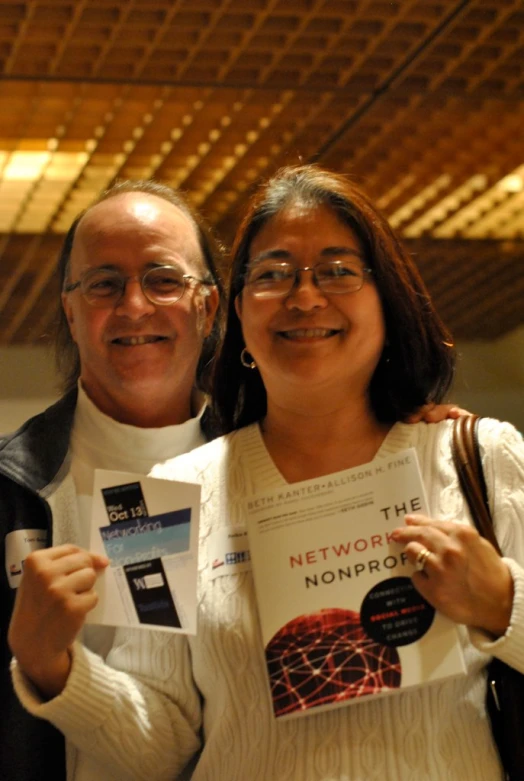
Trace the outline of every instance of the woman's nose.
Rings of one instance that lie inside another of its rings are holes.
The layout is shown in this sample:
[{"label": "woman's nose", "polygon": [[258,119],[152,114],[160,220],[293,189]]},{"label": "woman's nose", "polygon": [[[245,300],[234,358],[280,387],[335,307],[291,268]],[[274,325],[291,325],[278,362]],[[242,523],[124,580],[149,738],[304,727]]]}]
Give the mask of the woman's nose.
[{"label": "woman's nose", "polygon": [[286,305],[291,308],[297,308],[305,311],[314,308],[323,307],[327,305],[327,298],[317,284],[313,269],[303,269],[297,270],[295,280],[292,288],[286,297]]}]

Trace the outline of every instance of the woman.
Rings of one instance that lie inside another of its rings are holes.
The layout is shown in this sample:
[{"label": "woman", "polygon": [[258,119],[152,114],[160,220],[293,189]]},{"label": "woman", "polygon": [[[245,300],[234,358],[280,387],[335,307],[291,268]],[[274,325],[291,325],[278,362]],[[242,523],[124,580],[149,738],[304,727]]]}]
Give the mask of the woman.
[{"label": "woman", "polygon": [[[501,560],[471,527],[449,452],[449,425],[406,425],[399,422],[426,402],[440,402],[451,380],[454,362],[450,339],[434,311],[419,276],[381,215],[347,179],[308,166],[281,171],[253,199],[235,242],[227,331],[214,382],[217,413],[228,434],[155,470],[157,476],[202,483],[202,497],[198,635],[188,638],[144,631],[140,653],[133,653],[129,632],[119,633],[107,662],[118,670],[104,686],[53,701],[38,714],[53,719],[76,745],[100,759],[117,778],[151,778],[172,779],[192,755],[201,729],[204,744],[191,777],[196,781],[331,781],[432,779],[490,781],[503,778],[484,709],[486,664],[492,652],[524,670],[524,526],[518,513],[524,504],[524,445],[512,426],[484,420],[480,436],[499,540],[511,559]],[[212,568],[228,537],[245,532],[244,502],[247,496],[366,463],[411,447],[417,448],[433,518],[412,517],[395,533],[411,561],[425,564],[413,580],[429,601],[459,623],[469,675],[396,694],[286,721],[274,720],[267,685],[264,653],[249,561]],[[160,695],[146,673],[156,658],[167,677]]]},{"label": "woman", "polygon": [[[480,432],[498,537],[511,559],[501,560],[472,527],[451,459],[448,423],[408,426],[398,422],[426,401],[440,402],[452,378],[453,354],[449,336],[437,316],[413,264],[395,238],[385,220],[353,184],[343,178],[309,166],[283,170],[258,193],[249,208],[234,245],[230,305],[224,345],[216,367],[215,396],[222,424],[231,434],[167,466],[162,474],[203,483],[202,545],[199,629],[197,638],[190,640],[193,676],[203,697],[204,748],[193,778],[198,779],[439,779],[501,779],[502,773],[485,712],[485,666],[492,652],[524,672],[524,523],[522,519],[524,448],[520,437],[510,425],[484,420]],[[411,515],[395,534],[411,562],[421,561],[425,568],[414,575],[414,584],[433,605],[459,624],[468,675],[395,695],[284,722],[274,720],[269,702],[251,573],[242,567],[212,580],[212,555],[218,535],[243,531],[245,520],[243,502],[246,496],[362,464],[409,447],[417,449],[433,519]]]}]

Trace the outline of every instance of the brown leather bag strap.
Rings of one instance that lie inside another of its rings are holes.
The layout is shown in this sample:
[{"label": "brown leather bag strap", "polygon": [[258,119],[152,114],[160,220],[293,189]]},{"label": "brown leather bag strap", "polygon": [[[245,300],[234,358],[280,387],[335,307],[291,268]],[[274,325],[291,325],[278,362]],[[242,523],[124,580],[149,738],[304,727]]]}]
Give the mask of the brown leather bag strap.
[{"label": "brown leather bag strap", "polygon": [[501,556],[503,556],[495,536],[479,449],[477,432],[479,416],[474,415],[470,416],[462,416],[455,420],[453,426],[452,452],[461,487],[468,504],[473,519],[479,533],[490,542]]}]

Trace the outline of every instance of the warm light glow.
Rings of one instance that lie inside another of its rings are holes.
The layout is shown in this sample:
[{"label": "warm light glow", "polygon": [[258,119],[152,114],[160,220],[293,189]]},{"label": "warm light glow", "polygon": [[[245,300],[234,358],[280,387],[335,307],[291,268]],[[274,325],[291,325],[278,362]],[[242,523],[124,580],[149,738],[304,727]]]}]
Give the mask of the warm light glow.
[{"label": "warm light glow", "polygon": [[410,174],[405,176],[387,192],[378,199],[377,204],[381,209],[385,209],[395,198],[399,197],[401,193],[415,182],[415,175]]},{"label": "warm light glow", "polygon": [[503,236],[506,238],[516,238],[520,229],[524,207],[524,190],[517,193],[510,192],[504,200],[485,212],[475,223],[464,232],[464,238],[477,239]]},{"label": "warm light glow", "polygon": [[440,191],[447,188],[452,182],[451,176],[447,174],[443,174],[428,186],[409,200],[392,214],[389,219],[390,224],[395,228],[399,227],[402,223],[410,220],[414,212],[418,211],[424,207],[429,202],[435,199]]},{"label": "warm light glow", "polygon": [[[482,174],[477,174],[466,181],[436,204],[407,227],[403,232],[406,237],[415,238],[421,235],[426,231],[431,231],[433,236],[441,238],[448,238],[454,235],[463,225],[464,214],[470,207],[471,200],[475,193],[484,189],[487,185],[487,177]],[[456,213],[457,204],[469,204]],[[439,227],[434,226],[441,221]],[[477,203],[478,199],[472,203]],[[451,213],[450,217],[445,219]]]},{"label": "warm light glow", "polygon": [[517,178],[521,178],[524,173],[524,166],[521,166],[486,190],[487,179],[485,175],[480,174],[470,180],[476,190],[485,191],[468,203],[433,231],[434,237],[443,239],[450,238],[459,234],[462,238],[480,239],[489,237],[494,238],[498,233],[500,226],[504,220],[500,215],[504,215],[506,211],[505,202],[516,192],[506,188],[508,178],[515,186]]},{"label": "warm light glow", "polygon": [[499,187],[505,191],[509,193],[516,193],[522,191],[524,188],[524,181],[522,176],[517,174],[513,174],[507,176],[499,182]]},{"label": "warm light glow", "polygon": [[51,152],[13,152],[2,174],[3,181],[33,181],[39,178],[43,170],[51,157]]}]

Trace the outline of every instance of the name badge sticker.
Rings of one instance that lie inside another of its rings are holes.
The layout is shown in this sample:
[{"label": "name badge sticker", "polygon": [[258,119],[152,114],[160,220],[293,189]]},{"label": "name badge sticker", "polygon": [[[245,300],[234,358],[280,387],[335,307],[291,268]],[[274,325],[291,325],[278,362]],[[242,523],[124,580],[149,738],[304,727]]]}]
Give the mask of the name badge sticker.
[{"label": "name badge sticker", "polygon": [[210,581],[225,575],[237,574],[251,570],[251,562],[248,539],[247,530],[243,528],[239,529],[222,528],[211,534],[208,540],[208,549],[209,575]]},{"label": "name badge sticker", "polygon": [[47,531],[42,529],[21,529],[10,532],[6,535],[5,542],[5,560],[6,572],[9,584],[12,589],[16,589],[19,585],[22,577],[24,562],[30,552],[47,547]]}]

